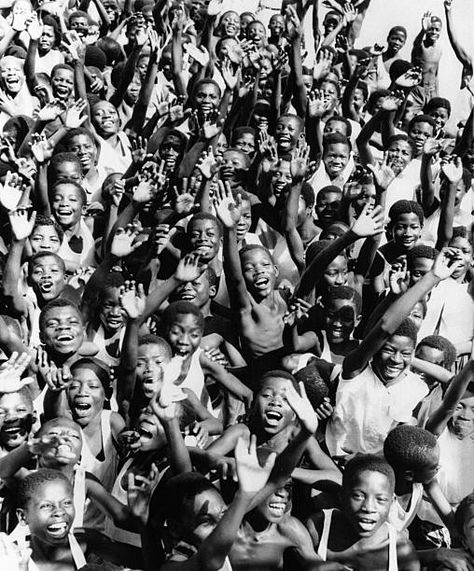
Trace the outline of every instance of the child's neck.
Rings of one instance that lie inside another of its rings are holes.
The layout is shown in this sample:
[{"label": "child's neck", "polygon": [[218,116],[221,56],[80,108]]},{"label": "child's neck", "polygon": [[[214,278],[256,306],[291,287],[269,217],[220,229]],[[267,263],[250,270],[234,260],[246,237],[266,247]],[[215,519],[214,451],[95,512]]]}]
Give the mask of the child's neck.
[{"label": "child's neck", "polygon": [[59,545],[49,545],[43,542],[36,536],[31,536],[32,558],[37,564],[47,564],[62,563],[68,567],[70,562],[73,564],[73,559],[69,544],[68,536],[65,538],[64,542]]},{"label": "child's neck", "polygon": [[208,317],[212,315],[212,313],[210,309],[211,304],[211,300],[210,298],[199,308],[204,318]]},{"label": "child's neck", "polygon": [[71,238],[71,237],[79,234],[81,219],[78,220],[78,221],[67,228],[63,227],[64,233],[67,238]]},{"label": "child's neck", "polygon": [[413,482],[407,480],[402,476],[397,475],[396,479],[395,490],[395,495],[399,497],[412,493],[413,489]]},{"label": "child's neck", "polygon": [[304,246],[311,242],[318,232],[318,228],[311,219],[307,218],[300,227],[296,228],[300,236]]},{"label": "child's neck", "polygon": [[259,512],[257,510],[253,510],[245,516],[245,520],[250,527],[251,527],[254,532],[260,532],[266,531],[271,528],[274,524],[265,519],[263,515]]}]

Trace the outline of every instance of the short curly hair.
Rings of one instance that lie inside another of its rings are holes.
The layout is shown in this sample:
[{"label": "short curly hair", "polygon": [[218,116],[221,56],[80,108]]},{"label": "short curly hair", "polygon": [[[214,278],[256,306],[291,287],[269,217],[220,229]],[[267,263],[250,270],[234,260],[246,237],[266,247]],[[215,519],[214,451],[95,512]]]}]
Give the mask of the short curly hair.
[{"label": "short curly hair", "polygon": [[384,443],[384,456],[388,463],[395,469],[403,471],[406,470],[417,471],[425,468],[428,462],[428,454],[432,452],[437,446],[437,439],[433,434],[422,428],[405,424],[396,427],[388,433]]},{"label": "short curly hair", "polygon": [[419,219],[421,226],[424,222],[424,215],[423,210],[421,206],[418,202],[409,200],[399,200],[394,203],[391,207],[388,214],[390,221],[390,223],[392,226],[401,215],[406,214],[412,213],[416,215]]},{"label": "short curly hair", "polygon": [[32,498],[34,498],[38,489],[45,483],[62,481],[70,490],[72,496],[73,491],[71,483],[65,475],[58,471],[53,469],[42,468],[35,471],[26,476],[20,483],[17,494],[17,504],[19,508],[25,509]]},{"label": "short curly hair", "polygon": [[363,472],[377,472],[385,476],[389,483],[391,493],[393,493],[395,488],[395,474],[393,469],[387,461],[380,456],[369,454],[355,456],[347,463],[344,470],[342,484],[343,490],[347,492],[353,484],[355,479]]},{"label": "short curly hair", "polygon": [[471,507],[474,505],[474,492],[464,497],[458,506],[455,513],[454,520],[455,525],[457,530],[461,537],[465,536],[463,528]]},{"label": "short curly hair", "polygon": [[421,347],[421,346],[425,346],[433,348],[443,352],[444,356],[443,363],[443,367],[449,370],[453,365],[457,357],[456,347],[446,338],[442,336],[438,335],[431,335],[423,338],[417,345],[417,349]]}]

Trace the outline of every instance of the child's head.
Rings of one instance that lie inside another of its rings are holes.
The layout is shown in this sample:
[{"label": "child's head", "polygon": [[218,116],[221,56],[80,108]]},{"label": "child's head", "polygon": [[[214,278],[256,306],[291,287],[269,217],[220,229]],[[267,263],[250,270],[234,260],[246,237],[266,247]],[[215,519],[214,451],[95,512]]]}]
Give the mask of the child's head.
[{"label": "child's head", "polygon": [[270,31],[270,36],[274,38],[279,38],[283,33],[285,29],[285,20],[283,14],[274,14],[270,19],[268,27]]},{"label": "child's head", "polygon": [[104,408],[104,402],[112,396],[111,373],[109,367],[103,362],[98,359],[91,357],[86,357],[74,362],[70,367],[72,380],[67,389],[67,395],[69,407],[73,418],[81,427],[87,426],[95,417],[99,416]]},{"label": "child's head", "polygon": [[82,38],[87,37],[88,33],[88,29],[90,21],[87,13],[83,11],[77,10],[70,15],[68,23],[69,25],[69,29],[76,31],[78,35]]},{"label": "child's head", "polygon": [[426,274],[430,271],[438,252],[433,248],[429,246],[421,244],[417,244],[410,249],[407,253],[407,269],[410,274],[410,284],[413,285],[421,279]]},{"label": "child's head", "polygon": [[107,139],[119,132],[121,125],[120,117],[116,108],[112,103],[104,100],[99,100],[92,106],[91,119],[93,125],[99,135],[105,139]]},{"label": "child's head", "polygon": [[256,390],[255,399],[253,404],[252,417],[259,429],[264,431],[267,435],[273,435],[277,434],[294,422],[295,418],[294,412],[287,402],[286,393],[287,388],[290,383],[296,386],[295,378],[288,372],[281,370],[273,370],[263,374]]},{"label": "child's head", "polygon": [[337,133],[347,138],[350,138],[352,134],[352,128],[351,124],[348,119],[342,116],[334,115],[328,119],[324,127],[323,135],[326,137],[332,134]]},{"label": "child's head", "polygon": [[43,468],[60,469],[66,466],[74,466],[79,463],[81,457],[83,442],[81,428],[79,424],[69,418],[63,417],[57,417],[42,424],[35,436],[50,443],[41,453],[39,460],[39,465]]},{"label": "child's head", "polygon": [[28,264],[28,281],[37,297],[38,300],[41,305],[48,302],[59,298],[65,287],[66,283],[65,265],[63,259],[53,252],[41,251],[31,257]]},{"label": "child's head", "polygon": [[227,508],[222,496],[215,486],[205,477],[195,472],[187,472],[174,477],[167,482],[162,496],[165,502],[164,512],[168,527],[173,538],[177,542],[182,540],[198,547],[215,529]]},{"label": "child's head", "polygon": [[326,334],[330,345],[343,343],[349,341],[352,334],[360,319],[362,304],[362,300],[358,292],[349,286],[342,285],[328,288],[324,294],[323,298]]},{"label": "child's head", "polygon": [[151,398],[158,391],[162,383],[163,375],[162,364],[166,364],[171,360],[172,352],[170,345],[162,338],[158,336],[149,334],[139,338],[138,343],[136,372],[137,380],[141,385],[145,398]]},{"label": "child's head", "polygon": [[351,523],[357,535],[361,537],[371,537],[387,520],[394,497],[395,477],[394,471],[386,461],[376,455],[361,455],[352,459],[347,463],[343,474],[342,489],[343,500],[342,504],[344,513]]},{"label": "child's head", "polygon": [[424,217],[423,210],[420,204],[414,201],[406,200],[399,200],[392,205],[389,211],[389,226],[394,243],[405,253],[415,246],[421,235],[424,221]]},{"label": "child's head", "polygon": [[453,235],[448,245],[456,250],[457,256],[457,266],[451,277],[461,282],[465,277],[467,272],[472,265],[473,257],[472,258],[473,249],[466,228],[462,227],[458,227],[453,230]]},{"label": "child's head", "polygon": [[415,351],[417,330],[415,325],[411,320],[407,318],[402,323],[396,331],[387,340],[382,347],[374,356],[372,361],[372,365],[377,375],[383,383],[388,383],[396,379],[410,366]]},{"label": "child's head", "polygon": [[248,154],[237,148],[229,148],[223,153],[219,171],[221,179],[225,181],[229,181],[235,183],[245,182],[248,170],[251,164],[251,160]]},{"label": "child's head", "polygon": [[239,189],[234,189],[233,194],[234,198],[237,198],[237,195],[240,195],[241,203],[241,215],[236,225],[236,231],[237,241],[240,242],[243,240],[250,229],[252,221],[251,205],[250,196],[248,193],[243,190]]},{"label": "child's head", "polygon": [[400,174],[414,157],[416,149],[413,141],[404,134],[397,134],[399,135],[394,135],[388,140],[387,147],[387,153],[389,164],[396,175]]},{"label": "child's head", "polygon": [[182,301],[178,301],[170,304],[162,313],[162,321],[165,333],[165,337],[170,345],[174,355],[179,355],[183,357],[192,355],[200,346],[204,328],[204,318],[198,307],[190,302]]},{"label": "child's head", "polygon": [[20,483],[17,496],[17,513],[19,520],[27,524],[32,537],[45,546],[54,547],[63,544],[68,544],[68,537],[75,515],[72,485],[66,476],[56,470],[43,468],[33,472],[26,476]]},{"label": "child's head", "polygon": [[190,247],[190,251],[199,254],[201,262],[207,263],[214,259],[218,252],[221,243],[222,233],[222,229],[220,223],[216,217],[209,213],[201,212],[192,217],[189,222],[187,228],[187,235]]},{"label": "child's head", "polygon": [[113,272],[108,274],[99,292],[98,299],[98,305],[97,309],[99,318],[104,328],[107,333],[114,333],[120,330],[126,323],[126,313],[120,303],[120,288],[126,283],[121,272]]},{"label": "child's head", "polygon": [[461,501],[456,510],[455,515],[455,524],[464,548],[471,556],[474,555],[474,493],[470,493]]},{"label": "child's head", "polygon": [[[458,211],[460,209],[461,203],[466,193],[470,190],[472,182],[472,176],[471,172],[467,169],[463,167],[463,172],[462,177],[459,181],[457,185],[455,199],[455,211]],[[449,180],[441,170],[440,177],[440,197],[443,198],[448,191],[450,184]]]},{"label": "child's head", "polygon": [[93,137],[89,130],[85,128],[78,128],[76,129],[72,129],[65,137],[63,141],[64,146],[68,152],[73,153],[79,161],[81,169],[81,173],[84,177],[88,173],[90,169],[94,168],[97,162],[97,154],[98,156],[97,146]]},{"label": "child's head", "polygon": [[34,412],[32,398],[27,386],[19,391],[10,393],[0,393],[0,445],[3,450],[11,450],[18,447],[26,441],[31,431],[34,420]]},{"label": "child's head", "polygon": [[[331,262],[324,270],[320,286],[325,289],[331,286],[339,286],[346,285],[348,280],[348,261],[344,252],[335,257]],[[313,242],[308,248],[306,254],[306,263],[309,265],[317,255],[330,245],[330,240],[319,240],[321,241]]]},{"label": "child's head", "polygon": [[428,101],[424,109],[424,113],[429,116],[436,122],[435,130],[437,134],[443,129],[449,118],[451,114],[451,105],[448,99],[443,98],[439,97],[434,97]]},{"label": "child's head", "polygon": [[440,34],[442,27],[442,23],[441,19],[437,16],[431,16],[430,23],[425,33],[426,38],[430,43],[434,43],[440,38]]},{"label": "child's head", "polygon": [[[437,335],[431,335],[424,338],[417,344],[415,356],[420,359],[442,367],[450,371],[457,357],[455,346],[443,336]],[[428,379],[424,375],[424,380],[430,384]]]},{"label": "child's head", "polygon": [[[285,485],[275,491],[264,499],[261,503],[257,505],[254,511],[260,515],[264,520],[270,524],[277,524],[292,510],[292,501],[293,483],[291,478]],[[273,452],[270,448],[262,447],[258,449],[258,456],[260,464],[264,463],[269,454]]]},{"label": "child's head", "polygon": [[423,299],[417,302],[409,313],[408,318],[415,326],[417,332],[419,331],[427,313],[427,306],[426,301]]},{"label": "child's head", "polygon": [[50,252],[56,254],[60,248],[64,233],[61,227],[49,217],[42,215],[37,215],[33,229],[29,239],[33,254],[36,254],[40,252]]},{"label": "child's head", "polygon": [[250,127],[238,127],[232,132],[231,146],[240,150],[245,153],[251,157],[255,154],[256,146],[256,137],[255,130]]},{"label": "child's head", "polygon": [[170,301],[184,301],[192,303],[202,310],[217,293],[218,284],[218,280],[214,270],[209,266],[196,280],[181,284],[170,297]]},{"label": "child's head", "polygon": [[462,440],[467,438],[471,439],[474,435],[474,383],[470,382],[462,397],[462,398],[459,402],[451,418],[448,423],[448,428],[458,439]]},{"label": "child's head", "polygon": [[265,298],[272,294],[279,271],[269,251],[262,246],[256,245],[248,245],[241,249],[239,253],[244,278],[248,291],[255,297],[259,299]]},{"label": "child's head", "polygon": [[41,342],[45,344],[47,349],[57,356],[67,357],[77,352],[83,342],[85,333],[82,315],[78,307],[73,303],[65,299],[58,298],[51,301],[42,309],[39,319],[40,337]]},{"label": "child's head", "polygon": [[77,154],[73,151],[54,154],[48,166],[47,174],[49,187],[61,182],[73,182],[81,184],[83,180],[83,171],[81,166],[81,162]]},{"label": "child's head", "polygon": [[304,124],[301,118],[296,115],[288,114],[284,114],[278,119],[275,130],[275,138],[279,154],[291,152],[295,147],[304,129]]},{"label": "child's head", "polygon": [[60,182],[54,185],[50,192],[50,198],[52,214],[60,226],[64,229],[69,229],[74,227],[81,219],[83,210],[87,203],[87,196],[85,191],[81,185],[75,182],[71,181],[69,182]]},{"label": "child's head", "polygon": [[310,184],[305,181],[302,185],[299,199],[297,217],[297,223],[296,221],[297,228],[300,228],[307,220],[311,220],[313,216],[313,211],[315,200],[314,191]]},{"label": "child's head", "polygon": [[51,70],[51,87],[53,94],[53,96],[62,101],[68,101],[74,93],[74,69],[67,64],[58,64]]},{"label": "child's head", "polygon": [[334,133],[325,137],[323,144],[323,160],[327,174],[332,179],[333,179],[340,175],[349,162],[351,150],[351,144],[348,138],[338,133]]},{"label": "child's head", "polygon": [[398,477],[410,481],[425,484],[431,482],[436,475],[439,468],[439,448],[436,437],[433,434],[422,428],[406,424],[395,427],[390,431],[385,440],[384,445],[384,454],[385,458],[395,471]]},{"label": "child's head", "polygon": [[307,396],[315,411],[329,395],[329,389],[327,384],[323,381],[317,368],[311,363],[299,370],[294,375],[295,381],[298,383],[303,382]]},{"label": "child's head", "polygon": [[277,161],[271,172],[271,176],[270,183],[272,192],[277,199],[284,197],[286,194],[292,181],[291,170],[291,163],[289,158],[283,157]]},{"label": "child's head", "polygon": [[224,13],[221,18],[219,23],[220,33],[221,37],[237,37],[240,32],[240,17],[238,13],[231,10]]},{"label": "child's head", "polygon": [[160,157],[165,163],[166,169],[173,172],[180,163],[185,150],[186,149],[187,139],[185,135],[176,129],[171,129],[165,136],[159,148],[158,152]]},{"label": "child's head", "polygon": [[219,104],[221,97],[221,91],[219,86],[213,79],[202,79],[194,86],[191,99],[194,110],[195,109],[202,114],[206,114],[216,110]]},{"label": "child's head", "polygon": [[324,103],[329,107],[329,111],[334,111],[338,104],[340,95],[340,88],[336,78],[331,78],[327,77],[319,84],[319,90],[322,96]]},{"label": "child's head", "polygon": [[396,55],[403,47],[405,45],[407,37],[407,33],[406,29],[402,26],[394,26],[389,32],[387,38],[387,43],[390,54]]},{"label": "child's head", "polygon": [[421,154],[423,151],[424,144],[428,138],[434,137],[435,132],[436,122],[430,115],[416,115],[410,122],[408,126],[408,136],[414,141],[417,155]]},{"label": "child's head", "polygon": [[332,185],[324,187],[318,192],[314,209],[317,216],[317,221],[318,225],[324,228],[338,220],[338,214],[340,205],[342,198],[342,191],[339,187]]}]

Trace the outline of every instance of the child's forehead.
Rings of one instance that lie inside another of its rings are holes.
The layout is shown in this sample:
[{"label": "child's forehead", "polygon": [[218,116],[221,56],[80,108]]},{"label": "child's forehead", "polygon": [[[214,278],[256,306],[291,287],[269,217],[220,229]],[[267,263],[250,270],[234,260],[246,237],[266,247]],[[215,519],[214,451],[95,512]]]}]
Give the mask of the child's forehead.
[{"label": "child's forehead", "polygon": [[56,266],[61,269],[61,267],[60,263],[56,257],[47,255],[44,255],[32,261],[31,265],[33,269],[37,267],[47,267]]},{"label": "child's forehead", "polygon": [[263,260],[273,263],[270,254],[262,248],[253,248],[243,252],[241,256],[242,256],[242,262],[248,261],[252,261]]},{"label": "child's forehead", "polygon": [[69,196],[73,195],[82,198],[81,190],[74,184],[66,182],[62,182],[57,184],[54,191],[54,196]]},{"label": "child's forehead", "polygon": [[262,381],[261,388],[260,386],[259,393],[269,388],[282,390],[286,389],[291,381],[285,378],[274,376],[276,377],[268,377]]},{"label": "child's forehead", "polygon": [[191,219],[188,226],[188,230],[199,229],[205,229],[214,228],[219,230],[219,227],[217,221],[209,218],[199,218],[197,219]]},{"label": "child's forehead", "polygon": [[172,326],[176,324],[183,325],[198,326],[198,317],[192,313],[177,313],[173,318],[170,324]]},{"label": "child's forehead", "polygon": [[392,488],[391,482],[387,475],[372,469],[364,469],[354,473],[349,485],[349,489],[355,489],[362,486],[376,488],[381,491],[385,491],[390,492]]},{"label": "child's forehead", "polygon": [[39,484],[35,490],[33,497],[31,497],[32,503],[36,503],[44,499],[60,496],[63,498],[72,497],[72,489],[70,484],[62,479],[58,478],[57,480],[53,480],[45,481]]},{"label": "child's forehead", "polygon": [[394,334],[389,337],[386,342],[382,348],[387,347],[392,347],[400,350],[401,351],[408,349],[413,350],[415,345],[414,340],[410,337],[404,335],[400,335]]},{"label": "child's forehead", "polygon": [[138,355],[145,356],[162,356],[166,354],[166,350],[164,346],[160,344],[156,343],[149,343],[143,344],[138,346]]},{"label": "child's forehead", "polygon": [[19,392],[14,392],[12,393],[0,393],[0,407],[3,407],[19,405],[25,405],[31,410],[33,410],[33,406],[31,400],[26,397],[26,396]]},{"label": "child's forehead", "polygon": [[278,121],[277,125],[292,125],[297,128],[298,128],[302,127],[301,123],[299,119],[295,117],[291,117],[285,116],[287,117],[281,117]]},{"label": "child's forehead", "polygon": [[77,317],[82,323],[82,316],[78,310],[71,306],[57,306],[51,308],[47,310],[47,312],[45,316],[45,320],[55,319],[56,318],[64,318]]},{"label": "child's forehead", "polygon": [[50,224],[46,224],[44,225],[40,224],[36,226],[35,226],[33,230],[32,235],[54,235],[58,236],[58,234],[57,230],[54,225]]},{"label": "child's forehead", "polygon": [[397,223],[397,222],[412,223],[417,222],[415,223],[420,223],[420,220],[418,215],[414,212],[402,212],[404,213],[400,213],[395,219],[394,222]]}]

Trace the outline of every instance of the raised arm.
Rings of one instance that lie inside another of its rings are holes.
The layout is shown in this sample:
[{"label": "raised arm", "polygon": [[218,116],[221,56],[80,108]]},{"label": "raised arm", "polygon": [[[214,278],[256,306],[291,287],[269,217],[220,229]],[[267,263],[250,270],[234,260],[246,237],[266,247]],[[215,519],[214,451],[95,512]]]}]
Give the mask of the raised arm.
[{"label": "raised arm", "polygon": [[445,0],[444,5],[447,23],[447,33],[452,47],[458,60],[459,60],[463,67],[461,83],[461,90],[470,84],[473,76],[473,59],[460,43],[459,38],[455,29],[452,14],[452,8],[453,0]]},{"label": "raised arm", "polygon": [[463,174],[462,162],[459,157],[455,157],[453,162],[445,162],[442,166],[442,171],[447,180],[447,190],[441,200],[441,210],[437,236],[436,248],[439,249],[449,244],[453,234],[453,230],[455,207],[455,202],[457,190]]}]

